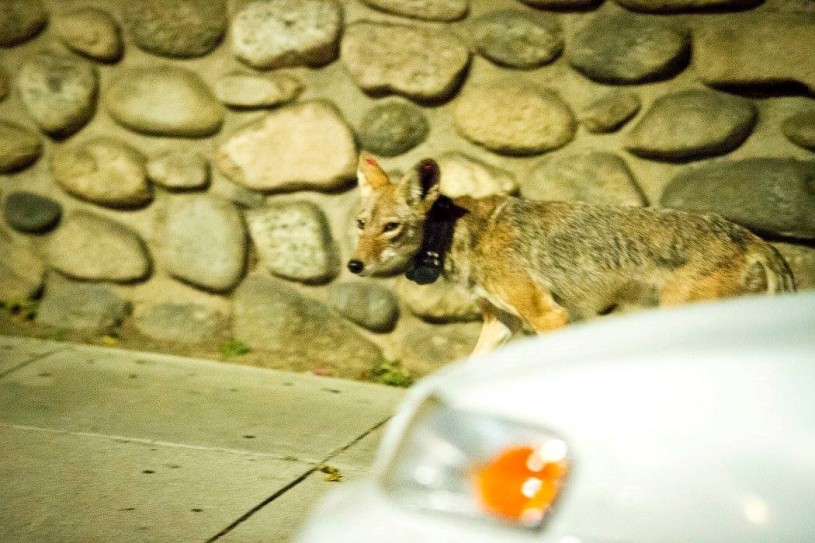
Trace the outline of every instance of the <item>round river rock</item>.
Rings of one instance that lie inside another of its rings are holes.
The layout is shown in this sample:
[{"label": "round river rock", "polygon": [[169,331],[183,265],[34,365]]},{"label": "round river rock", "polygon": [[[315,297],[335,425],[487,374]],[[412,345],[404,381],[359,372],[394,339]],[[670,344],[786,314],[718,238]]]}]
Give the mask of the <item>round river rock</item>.
[{"label": "round river rock", "polygon": [[551,14],[525,12],[513,9],[506,9],[485,14],[472,21],[472,32],[478,53],[497,64],[511,68],[530,69],[549,63],[559,56],[563,49],[564,43],[561,27],[556,17]]},{"label": "round river rock", "polygon": [[145,279],[151,272],[151,262],[144,243],[135,231],[117,222],[93,213],[82,211],[76,211],[68,217],[50,238],[47,245],[48,261],[52,267],[69,277],[82,280],[129,282]]},{"label": "round river rock", "polygon": [[576,121],[570,109],[554,91],[531,84],[509,80],[497,80],[492,82],[466,89],[458,100],[454,113],[455,126],[464,137],[495,152],[510,155],[533,155],[560,147],[572,140],[576,131]]},{"label": "round river rock", "polygon": [[689,36],[676,30],[664,23],[620,13],[612,16],[599,15],[576,34],[569,45],[568,58],[570,64],[591,79],[606,83],[640,83],[668,77],[687,64],[690,42]]},{"label": "round river rock", "polygon": [[717,213],[727,219],[761,232],[815,240],[815,161],[803,161],[780,158],[751,158],[742,160],[727,160],[715,161],[700,167],[688,167],[677,175],[667,186],[661,197],[660,205],[698,213]]},{"label": "round river rock", "polygon": [[69,12],[58,17],[54,20],[54,28],[56,33],[65,45],[77,53],[102,62],[113,62],[119,60],[123,53],[123,43],[119,26],[115,19],[105,11],[93,8],[81,8]]},{"label": "round river rock", "polygon": [[224,116],[224,109],[197,73],[187,69],[166,65],[162,66],[133,68],[120,71],[108,88],[105,96],[108,112],[120,124],[135,131],[149,135],[183,137],[204,137],[212,135],[220,129]]},{"label": "round river rock", "polygon": [[332,236],[326,216],[320,207],[310,202],[302,201],[274,204],[248,213],[247,221],[251,237],[263,264],[272,273],[281,277],[306,283],[325,283],[336,277],[340,269],[339,255]]},{"label": "round river rock", "polygon": [[366,112],[361,122],[359,132],[359,139],[362,147],[375,154],[388,157],[404,153],[423,142],[426,138],[430,129],[429,123],[421,109],[407,102],[390,101],[373,107]]},{"label": "round river rock", "polygon": [[239,108],[249,108],[272,107],[293,101],[303,90],[304,86],[302,82],[293,76],[283,73],[274,73],[267,76],[243,73],[232,73],[221,77],[215,83],[214,88],[215,94],[222,103],[230,107]]},{"label": "round river rock", "polygon": [[249,2],[240,9],[233,18],[231,31],[232,49],[236,56],[251,67],[265,69],[295,66],[322,66],[336,60],[342,24],[342,7],[334,0],[277,0],[273,2],[261,1]]},{"label": "round river rock", "polygon": [[212,291],[221,292],[233,288],[240,280],[243,274],[247,248],[246,231],[242,217],[235,205],[224,199],[207,195],[182,195],[173,197],[160,219],[163,245],[162,260],[164,266],[172,276],[191,284]]},{"label": "round river rock", "polygon": [[96,67],[84,60],[68,54],[41,51],[33,55],[23,65],[19,73],[17,84],[24,105],[41,129],[47,133],[60,138],[66,137],[76,132],[89,121],[95,111],[98,86],[98,76]]},{"label": "round river rock", "polygon": [[148,52],[161,56],[185,58],[202,56],[216,47],[223,37],[227,28],[227,14],[225,0],[129,0],[123,3],[125,24],[136,45]]},{"label": "round river rock", "polygon": [[625,143],[625,148],[637,155],[648,158],[679,161],[718,155],[734,150],[749,136],[755,124],[758,114],[756,106],[748,99],[714,91],[704,90],[687,90],[658,98],[628,134]]},{"label": "round river rock", "polygon": [[29,234],[41,234],[52,230],[60,220],[62,213],[61,205],[55,200],[38,194],[26,191],[16,191],[7,196],[4,208],[4,217],[9,226],[18,231]]},{"label": "round river rock", "polygon": [[362,0],[367,4],[372,7],[386,12],[407,17],[432,21],[448,22],[458,20],[466,16],[469,8],[469,0]]},{"label": "round river rock", "polygon": [[152,200],[152,190],[147,181],[145,165],[146,159],[142,154],[120,140],[106,137],[98,137],[77,145],[66,145],[58,147],[52,155],[51,172],[56,182],[70,194],[78,198],[104,206],[127,208],[138,207],[146,204]]},{"label": "round river rock", "polygon": [[642,206],[647,203],[630,170],[623,159],[612,153],[593,151],[585,151],[578,153],[563,154],[544,159],[533,167],[524,179],[522,193],[525,198],[536,200],[549,200],[580,201],[592,204],[623,206]]},{"label": "round river rock", "polygon": [[35,162],[42,153],[42,143],[39,136],[25,128],[14,123],[4,121],[0,121],[0,173],[7,173],[26,168]]},{"label": "round river rock", "polygon": [[7,47],[19,44],[37,35],[44,27],[47,21],[47,12],[40,0],[2,0],[0,4],[0,42],[0,46]]},{"label": "round river rock", "polygon": [[803,148],[815,151],[815,110],[810,110],[797,113],[785,119],[782,125],[782,130],[784,134],[790,141]]},{"label": "round river rock", "polygon": [[396,93],[418,101],[437,101],[449,98],[459,85],[470,58],[469,50],[454,34],[439,29],[397,24],[375,23],[363,21],[348,25],[341,47],[341,57],[356,84],[366,92],[374,94]]},{"label": "round river rock", "polygon": [[357,155],[355,137],[336,107],[329,102],[313,101],[285,106],[238,130],[218,148],[214,160],[218,168],[232,180],[250,189],[264,191],[287,191],[303,189],[334,190],[348,185],[355,175]]}]

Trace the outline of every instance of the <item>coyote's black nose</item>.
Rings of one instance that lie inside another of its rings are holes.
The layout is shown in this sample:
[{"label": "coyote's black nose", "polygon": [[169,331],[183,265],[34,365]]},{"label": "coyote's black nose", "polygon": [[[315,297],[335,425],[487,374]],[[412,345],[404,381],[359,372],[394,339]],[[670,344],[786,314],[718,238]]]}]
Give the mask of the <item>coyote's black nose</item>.
[{"label": "coyote's black nose", "polygon": [[364,264],[359,260],[353,259],[348,262],[348,268],[352,273],[357,274],[361,273],[364,268]]}]

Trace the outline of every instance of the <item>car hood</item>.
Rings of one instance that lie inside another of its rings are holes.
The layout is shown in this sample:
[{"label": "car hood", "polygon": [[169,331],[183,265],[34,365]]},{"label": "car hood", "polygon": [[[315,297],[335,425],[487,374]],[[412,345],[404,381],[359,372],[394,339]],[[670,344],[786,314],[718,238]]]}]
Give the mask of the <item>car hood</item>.
[{"label": "car hood", "polygon": [[[681,363],[683,373],[692,374],[700,371],[714,359],[721,365],[739,364],[757,360],[776,367],[797,364],[796,353],[810,353],[815,367],[815,291],[791,295],[751,297],[698,304],[676,308],[645,311],[623,316],[605,317],[538,336],[522,339],[492,353],[448,366],[418,384],[410,395],[424,396],[431,392],[453,400],[465,402],[467,397],[476,397],[476,402],[489,399],[490,391],[505,383],[520,387],[524,382],[536,387],[555,376],[568,374],[582,376],[610,371],[632,378],[636,372],[669,371],[674,364]],[[750,378],[741,371],[730,375],[731,379]]]},{"label": "car hood", "polygon": [[570,445],[574,468],[567,491],[547,531],[575,535],[576,526],[584,539],[603,540],[611,534],[621,541],[719,540],[795,540],[804,528],[815,530],[810,510],[815,483],[815,293],[749,298],[602,319],[516,343],[489,355],[449,367],[416,385],[393,423],[395,429],[385,441],[378,469],[386,469],[387,458],[415,408],[431,395],[449,407],[533,424],[556,433]]}]

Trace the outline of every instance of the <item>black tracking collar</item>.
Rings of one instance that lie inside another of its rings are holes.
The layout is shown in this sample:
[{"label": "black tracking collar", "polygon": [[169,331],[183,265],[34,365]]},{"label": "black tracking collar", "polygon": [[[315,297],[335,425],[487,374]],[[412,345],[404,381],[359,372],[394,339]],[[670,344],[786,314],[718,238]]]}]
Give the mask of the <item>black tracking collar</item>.
[{"label": "black tracking collar", "polygon": [[443,195],[438,197],[425,218],[423,244],[412,260],[408,269],[405,274],[407,278],[421,285],[430,284],[436,281],[443,272],[445,256],[451,246],[456,221],[462,214],[462,209],[457,207],[449,197]]}]

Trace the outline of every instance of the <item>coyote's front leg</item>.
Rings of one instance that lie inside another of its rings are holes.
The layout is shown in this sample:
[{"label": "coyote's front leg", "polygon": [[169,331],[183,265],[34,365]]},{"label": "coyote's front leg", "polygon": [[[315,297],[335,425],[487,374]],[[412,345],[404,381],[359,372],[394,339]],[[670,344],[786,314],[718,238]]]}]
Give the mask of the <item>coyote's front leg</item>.
[{"label": "coyote's front leg", "polygon": [[480,299],[478,303],[482,311],[483,317],[483,324],[478,341],[471,355],[473,357],[494,350],[502,345],[512,337],[522,326],[521,321],[515,317],[504,312],[496,308],[486,300]]}]

